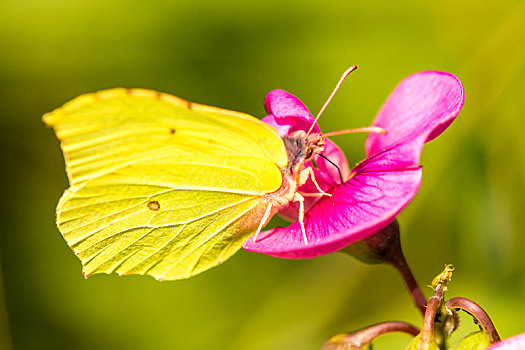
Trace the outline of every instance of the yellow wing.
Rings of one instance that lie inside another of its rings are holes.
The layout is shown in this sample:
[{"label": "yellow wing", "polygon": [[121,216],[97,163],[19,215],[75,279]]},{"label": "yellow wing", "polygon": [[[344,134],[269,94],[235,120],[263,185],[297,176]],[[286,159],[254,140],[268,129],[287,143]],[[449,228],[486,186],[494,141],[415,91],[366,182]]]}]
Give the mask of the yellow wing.
[{"label": "yellow wing", "polygon": [[45,123],[53,127],[61,143],[71,186],[62,197],[57,208],[57,224],[66,241],[83,263],[85,275],[116,272],[120,274],[148,274],[160,279],[175,279],[189,277],[221,263],[238,250],[245,239],[256,230],[258,221],[250,217],[259,213],[258,206],[262,195],[276,191],[282,185],[282,175],[279,169],[287,164],[286,150],[275,130],[257,119],[245,114],[191,103],[169,95],[148,90],[134,89],[114,89],[78,97],[56,110],[43,116]]}]

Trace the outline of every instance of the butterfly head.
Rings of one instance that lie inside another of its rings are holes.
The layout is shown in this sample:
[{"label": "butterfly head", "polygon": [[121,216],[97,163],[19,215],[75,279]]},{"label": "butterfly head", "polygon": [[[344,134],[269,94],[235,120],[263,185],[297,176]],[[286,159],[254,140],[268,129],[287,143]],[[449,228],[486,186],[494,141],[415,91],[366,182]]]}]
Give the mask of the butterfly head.
[{"label": "butterfly head", "polygon": [[325,137],[318,133],[306,134],[304,130],[299,130],[282,137],[287,151],[289,162],[289,166],[292,171],[297,170],[296,167],[301,167],[304,163],[313,159],[317,155],[321,153],[324,149],[326,141],[325,142]]},{"label": "butterfly head", "polygon": [[313,157],[319,154],[324,150],[326,142],[325,138],[320,134],[315,133],[313,134],[306,135],[305,142],[305,156],[304,161],[309,161],[313,159]]}]

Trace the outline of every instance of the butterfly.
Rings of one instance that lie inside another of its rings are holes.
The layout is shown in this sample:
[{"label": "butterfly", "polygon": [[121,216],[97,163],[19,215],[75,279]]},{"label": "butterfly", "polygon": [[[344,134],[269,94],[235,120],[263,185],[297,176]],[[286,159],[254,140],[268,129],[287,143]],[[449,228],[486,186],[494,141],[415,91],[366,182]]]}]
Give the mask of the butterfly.
[{"label": "butterfly", "polygon": [[[222,263],[237,251],[248,237],[256,233],[281,209],[294,200],[300,203],[299,217],[305,244],[308,244],[302,221],[304,217],[304,197],[297,189],[310,178],[316,184],[312,169],[304,164],[324,150],[325,138],[321,134],[299,131],[281,138],[275,129],[256,118],[246,114],[190,102],[171,95],[150,90],[117,88],[79,96],[58,109],[44,115],[44,123],[53,128],[61,144],[70,185],[57,205],[57,225],[66,242],[82,262],[85,277],[97,273],[146,274],[161,280],[187,278]],[[316,185],[319,192],[305,195],[316,196],[328,195]]]}]

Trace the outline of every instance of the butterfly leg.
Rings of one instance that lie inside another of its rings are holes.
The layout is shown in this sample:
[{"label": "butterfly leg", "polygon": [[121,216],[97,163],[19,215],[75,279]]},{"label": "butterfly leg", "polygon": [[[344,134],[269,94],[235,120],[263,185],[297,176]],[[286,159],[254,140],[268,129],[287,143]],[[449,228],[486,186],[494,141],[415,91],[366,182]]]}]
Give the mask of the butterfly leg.
[{"label": "butterfly leg", "polygon": [[298,219],[301,229],[305,245],[308,245],[308,240],[306,234],[304,223],[304,211],[305,213],[304,204],[304,198],[300,193],[296,192],[294,196],[294,201],[298,201],[300,206],[299,208]]},{"label": "butterfly leg", "polygon": [[257,230],[253,237],[253,242],[255,243],[258,236],[258,235],[262,229],[262,228],[269,217],[271,212],[272,204],[270,203],[269,202],[263,217],[261,220]]},{"label": "butterfly leg", "polygon": [[311,167],[307,167],[301,172],[299,182],[301,184],[303,184],[308,180],[306,179],[310,178],[321,195],[325,195],[326,196],[331,197],[331,194],[327,193],[321,189],[315,178],[314,172],[312,168]]},{"label": "butterfly leg", "polygon": [[304,197],[322,197],[325,195],[322,193],[307,193],[299,191],[297,192],[299,193]]}]

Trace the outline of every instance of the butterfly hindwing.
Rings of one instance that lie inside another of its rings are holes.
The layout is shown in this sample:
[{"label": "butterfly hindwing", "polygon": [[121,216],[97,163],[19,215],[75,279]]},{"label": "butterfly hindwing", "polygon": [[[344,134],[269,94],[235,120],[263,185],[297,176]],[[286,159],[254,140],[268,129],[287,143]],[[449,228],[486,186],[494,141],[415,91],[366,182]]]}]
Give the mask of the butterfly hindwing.
[{"label": "butterfly hindwing", "polygon": [[121,274],[150,274],[159,279],[174,279],[191,276],[225,260],[238,249],[250,231],[242,230],[240,219],[256,206],[258,200],[255,196],[232,193],[220,193],[212,191],[190,191],[156,185],[126,183],[120,179],[115,180],[111,173],[89,182],[77,190],[68,190],[60,202],[58,212],[58,225],[65,239],[83,263],[85,274],[117,272]]}]

